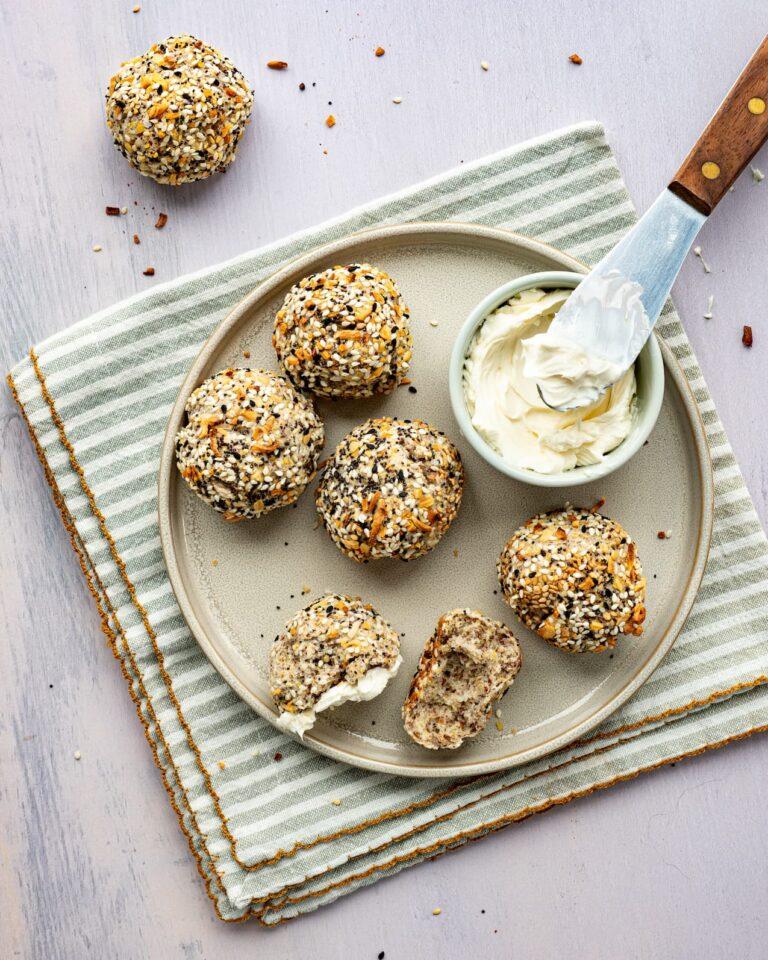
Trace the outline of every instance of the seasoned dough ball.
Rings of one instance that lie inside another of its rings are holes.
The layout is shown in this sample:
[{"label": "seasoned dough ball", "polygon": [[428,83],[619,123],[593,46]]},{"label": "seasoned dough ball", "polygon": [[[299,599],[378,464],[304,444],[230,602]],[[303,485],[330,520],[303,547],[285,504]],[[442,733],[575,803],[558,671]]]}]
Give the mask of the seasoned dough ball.
[{"label": "seasoned dough ball", "polygon": [[425,646],[402,711],[406,731],[413,740],[428,749],[455,749],[465,741],[481,732],[490,716],[494,704],[506,693],[520,669],[522,662],[520,646],[509,628],[475,610],[457,609],[447,613],[439,619],[436,630]]},{"label": "seasoned dough ball", "polygon": [[236,149],[248,122],[254,97],[242,75],[227,58],[195,37],[183,35],[155,44],[144,54],[126,62],[110,80],[106,101],[107,124],[118,148],[135,169],[161,183],[176,185],[201,179],[227,167],[235,158]]},{"label": "seasoned dough ball", "polygon": [[335,267],[304,278],[290,290],[275,320],[273,343],[283,367],[296,386],[325,397],[360,398],[389,393],[406,377],[412,353],[412,339],[409,326],[409,313],[392,279],[383,271],[364,263]]},{"label": "seasoned dough ball", "polygon": [[357,598],[328,594],[314,601],[290,619],[271,647],[269,661],[269,678],[272,696],[279,711],[278,725],[301,736],[313,725],[317,713],[349,701],[367,701],[379,695],[401,664],[398,634],[372,607]]},{"label": "seasoned dough ball", "polygon": [[646,584],[633,541],[619,523],[594,511],[566,507],[562,510],[533,517],[514,533],[502,552],[497,567],[499,579],[505,599],[524,624],[557,647],[570,652],[595,652],[614,647],[621,634],[641,635],[646,614],[645,603]]},{"label": "seasoned dough ball", "polygon": [[190,396],[186,404],[187,421],[176,437],[177,466],[190,488],[229,520],[252,518],[295,502],[313,477],[324,440],[323,425],[309,399],[297,393],[289,382],[269,370],[227,369],[206,380]]},{"label": "seasoned dough ball", "polygon": [[334,543],[349,557],[359,562],[384,558],[414,559],[434,548],[448,529],[458,510],[463,490],[463,468],[458,451],[448,438],[421,420],[371,419],[355,429],[343,439],[328,462],[318,486],[316,500],[319,513]]}]

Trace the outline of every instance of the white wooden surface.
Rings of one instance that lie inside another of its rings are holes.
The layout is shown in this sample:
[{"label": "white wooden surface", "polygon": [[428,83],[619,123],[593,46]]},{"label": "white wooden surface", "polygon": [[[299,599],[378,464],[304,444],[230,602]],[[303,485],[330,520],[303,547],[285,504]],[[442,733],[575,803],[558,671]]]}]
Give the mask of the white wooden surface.
[{"label": "white wooden surface", "polygon": [[[5,370],[34,341],[152,283],[141,271],[153,264],[156,282],[218,261],[466,160],[573,121],[595,117],[604,122],[635,201],[643,209],[665,182],[765,31],[764,0],[610,2],[355,0],[226,0],[141,0],[141,13],[131,13],[132,0],[9,0],[0,6],[3,42],[1,117],[2,362]],[[562,808],[376,886],[277,931],[222,924],[214,918],[157,774],[18,415],[4,392],[0,486],[0,956],[34,958],[312,958],[436,957],[765,957],[765,899],[768,888],[768,740],[759,737]],[[254,122],[235,166],[223,177],[173,193],[133,174],[112,147],[102,120],[101,92],[116,64],[168,35],[189,30],[225,50],[257,88]],[[701,242],[713,273],[691,257],[677,285],[676,298],[764,523],[768,514],[768,322],[765,264],[768,188],[745,175],[705,229]],[[109,221],[102,212],[106,203],[130,206],[128,218]],[[756,344],[749,352],[739,342],[742,323],[753,324]],[[270,57],[290,62],[284,74],[264,68]],[[164,232],[151,226],[160,208],[170,214]],[[715,294],[714,321],[702,320],[709,293]],[[329,111],[339,120],[333,131],[322,124]],[[576,50],[585,60],[579,68],[566,60]]]}]

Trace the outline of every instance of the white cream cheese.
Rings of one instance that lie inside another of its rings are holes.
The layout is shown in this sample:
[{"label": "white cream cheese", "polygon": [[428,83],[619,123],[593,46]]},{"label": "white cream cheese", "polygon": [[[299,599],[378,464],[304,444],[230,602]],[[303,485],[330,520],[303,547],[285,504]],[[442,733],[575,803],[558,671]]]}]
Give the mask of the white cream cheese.
[{"label": "white cream cheese", "polygon": [[[636,389],[633,365],[593,404],[568,412],[553,410],[542,401],[537,389],[537,383],[525,368],[525,342],[547,332],[555,315],[573,291],[530,289],[520,293],[487,317],[473,338],[464,364],[463,381],[467,407],[474,429],[513,467],[549,474],[597,463],[624,440],[631,430]],[[558,352],[543,348],[540,354],[555,373],[569,351]]]},{"label": "white cream cheese", "polygon": [[331,687],[320,696],[314,707],[298,713],[281,712],[275,722],[279,728],[297,734],[302,739],[307,730],[311,728],[315,722],[317,714],[325,710],[334,708],[345,702],[358,702],[372,700],[382,692],[391,678],[395,676],[402,662],[402,657],[399,656],[391,668],[377,667],[368,670],[355,685],[343,682]]},{"label": "white cream cheese", "polygon": [[[587,406],[596,402],[608,386],[616,382],[629,366],[629,359],[637,356],[650,333],[650,325],[642,300],[643,288],[637,283],[624,277],[615,269],[600,275],[599,268],[574,290],[548,330],[523,342],[525,376],[536,381],[543,397],[550,406],[569,409]],[[590,330],[590,342],[600,344],[599,353],[584,349],[578,335],[585,329]]]}]

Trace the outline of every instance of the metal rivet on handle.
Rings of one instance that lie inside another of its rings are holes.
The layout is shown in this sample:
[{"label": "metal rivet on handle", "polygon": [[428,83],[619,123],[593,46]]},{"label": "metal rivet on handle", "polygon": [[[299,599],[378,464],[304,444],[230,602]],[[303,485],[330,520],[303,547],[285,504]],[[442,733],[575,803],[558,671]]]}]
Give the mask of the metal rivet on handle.
[{"label": "metal rivet on handle", "polygon": [[709,180],[716,180],[720,175],[721,171],[719,166],[716,162],[708,161],[701,165],[701,171],[704,177]]},{"label": "metal rivet on handle", "polygon": [[755,115],[760,115],[764,113],[766,109],[766,101],[758,97],[754,97],[749,100],[747,105],[749,112]]}]

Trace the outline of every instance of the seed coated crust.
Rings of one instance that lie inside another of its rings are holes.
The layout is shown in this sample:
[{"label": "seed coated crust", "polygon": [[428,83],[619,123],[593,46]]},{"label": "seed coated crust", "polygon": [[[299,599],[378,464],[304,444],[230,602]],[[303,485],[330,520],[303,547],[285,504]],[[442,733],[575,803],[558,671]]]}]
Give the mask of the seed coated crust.
[{"label": "seed coated crust", "polygon": [[354,686],[373,668],[393,669],[399,654],[399,638],[397,632],[369,605],[356,598],[340,595],[328,594],[314,601],[290,619],[282,632],[274,639],[269,658],[269,678],[271,693],[280,712],[297,713],[314,708],[323,693],[344,681]]},{"label": "seed coated crust", "polygon": [[472,610],[458,609],[446,613],[438,622],[437,628],[425,647],[402,710],[405,730],[414,741],[429,749],[456,749],[467,739],[475,736],[485,727],[494,703],[506,693],[520,669],[522,662],[521,647],[509,628]]},{"label": "seed coated crust", "polygon": [[218,51],[192,36],[184,35],[153,45],[146,53],[124,63],[110,81],[106,98],[106,118],[116,146],[135,169],[160,183],[176,185],[201,179],[226,168],[235,158],[237,146],[248,123],[254,96],[240,71]]},{"label": "seed coated crust", "polygon": [[187,421],[176,437],[177,466],[190,488],[229,520],[254,518],[279,507],[290,505],[300,496],[314,475],[324,440],[324,428],[309,399],[299,394],[287,380],[269,371],[241,368],[224,370],[204,382],[190,396],[185,407]]},{"label": "seed coated crust", "polygon": [[620,634],[641,635],[646,613],[645,605],[646,584],[632,539],[617,522],[592,511],[568,508],[533,517],[515,532],[504,548],[496,567],[505,599],[524,624],[554,645],[569,652],[598,652],[614,647]]},{"label": "seed coated crust", "polygon": [[365,263],[339,266],[306,277],[291,289],[275,319],[273,345],[286,372],[297,387],[325,397],[348,398],[363,398],[392,392],[405,377],[409,368],[413,346],[409,323],[409,313],[392,279],[383,271]]},{"label": "seed coated crust", "polygon": [[340,443],[324,469],[316,494],[318,511],[333,541],[345,555],[358,562],[395,557],[407,561],[423,555],[436,546],[456,516],[462,497],[464,478],[460,454],[448,438],[422,421],[381,418],[370,420],[353,430]]}]

